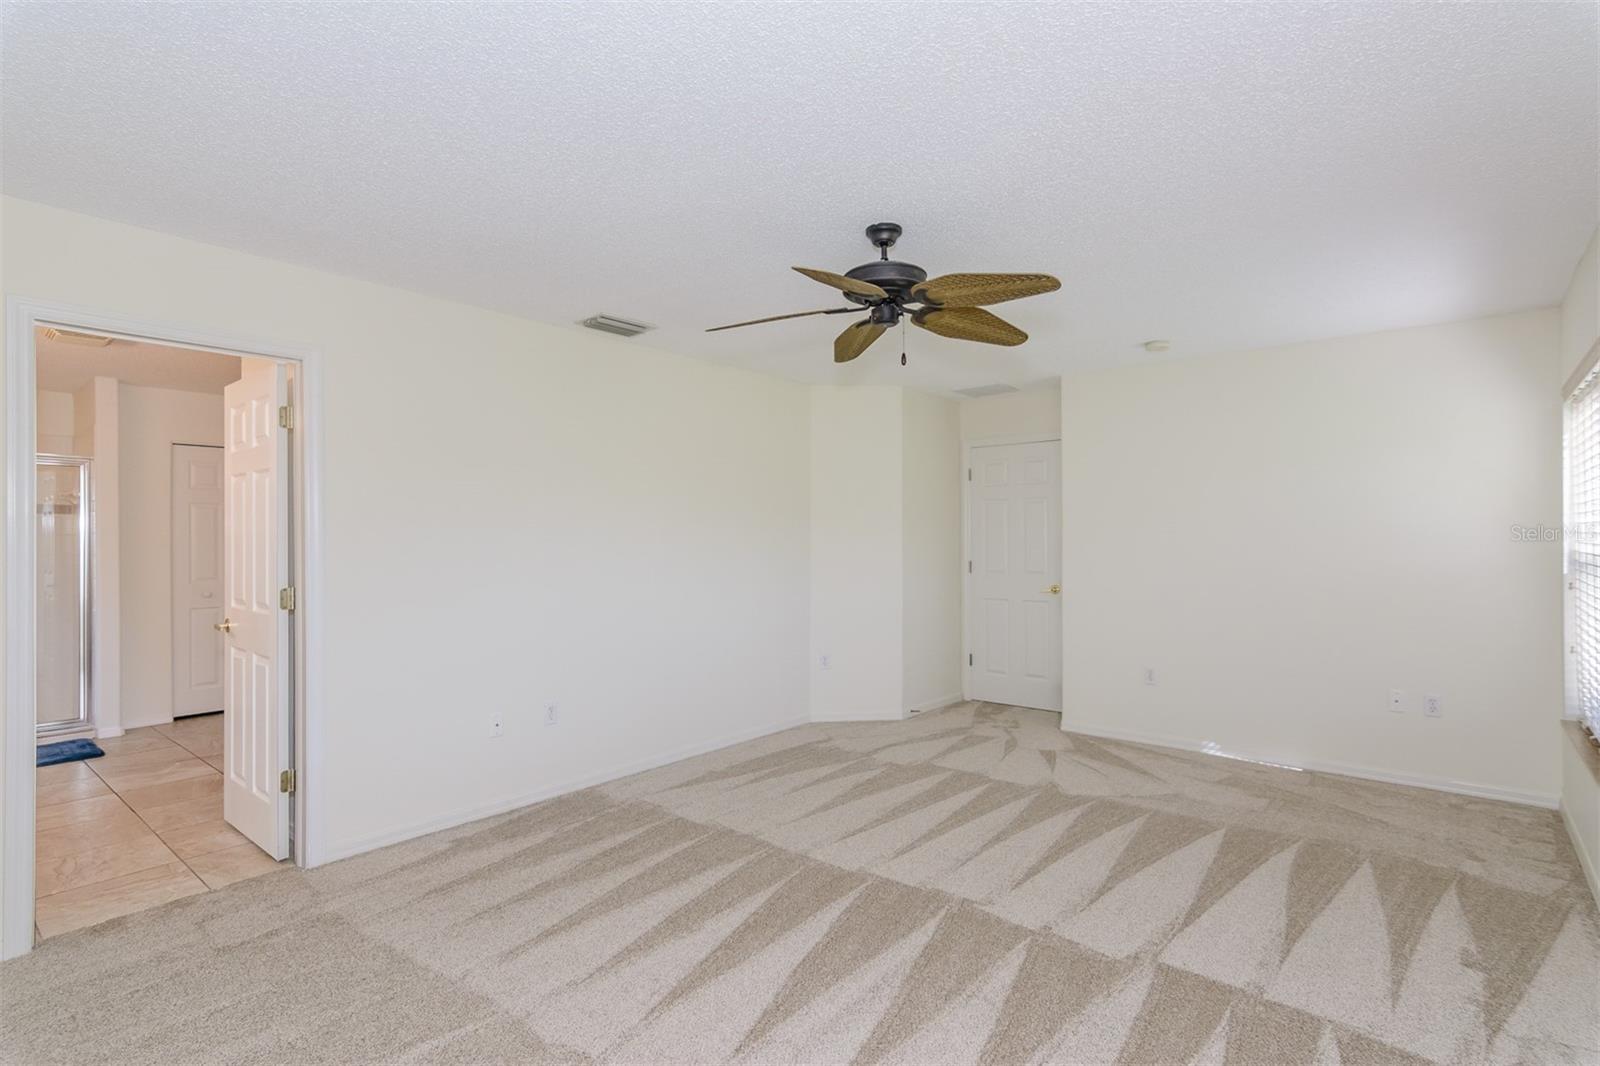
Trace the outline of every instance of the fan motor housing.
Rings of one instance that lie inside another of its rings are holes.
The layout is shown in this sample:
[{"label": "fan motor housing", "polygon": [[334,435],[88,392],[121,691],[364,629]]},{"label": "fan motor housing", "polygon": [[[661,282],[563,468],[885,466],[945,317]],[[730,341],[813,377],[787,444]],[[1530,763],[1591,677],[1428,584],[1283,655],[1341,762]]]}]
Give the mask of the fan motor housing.
[{"label": "fan motor housing", "polygon": [[[911,288],[927,279],[927,271],[913,264],[891,260],[880,260],[867,263],[847,271],[846,276],[857,280],[869,282],[883,288],[897,303],[911,300]],[[865,304],[872,302],[872,298],[849,293],[844,293],[846,298],[856,303]]]}]

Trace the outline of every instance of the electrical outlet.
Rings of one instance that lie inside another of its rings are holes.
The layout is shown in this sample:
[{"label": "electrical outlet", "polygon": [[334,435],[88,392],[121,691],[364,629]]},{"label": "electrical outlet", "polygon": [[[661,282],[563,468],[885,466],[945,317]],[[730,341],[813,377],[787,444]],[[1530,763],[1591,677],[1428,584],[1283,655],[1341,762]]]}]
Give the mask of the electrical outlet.
[{"label": "electrical outlet", "polygon": [[1153,686],[1157,684],[1156,675],[1156,670],[1152,667],[1145,667],[1143,670],[1143,684]]},{"label": "electrical outlet", "polygon": [[490,737],[495,738],[503,736],[504,730],[504,716],[503,712],[495,711],[492,716],[490,726]]},{"label": "electrical outlet", "polygon": [[553,726],[557,724],[559,715],[558,705],[555,703],[550,703],[545,706],[545,717],[544,721],[546,726]]},{"label": "electrical outlet", "polygon": [[1392,689],[1389,694],[1388,709],[1393,713],[1399,714],[1404,712],[1404,694],[1403,690],[1397,689]]},{"label": "electrical outlet", "polygon": [[1425,715],[1434,718],[1441,717],[1443,713],[1442,702],[1442,697],[1436,694],[1430,694],[1425,697]]}]

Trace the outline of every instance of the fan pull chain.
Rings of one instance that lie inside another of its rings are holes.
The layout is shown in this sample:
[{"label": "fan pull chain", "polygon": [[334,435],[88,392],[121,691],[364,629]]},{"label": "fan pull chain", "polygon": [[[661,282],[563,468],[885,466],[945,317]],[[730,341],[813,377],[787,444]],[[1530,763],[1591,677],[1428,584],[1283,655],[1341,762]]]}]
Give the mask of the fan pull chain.
[{"label": "fan pull chain", "polygon": [[900,321],[902,329],[902,347],[901,366],[907,366],[906,343],[906,321],[903,316]]}]

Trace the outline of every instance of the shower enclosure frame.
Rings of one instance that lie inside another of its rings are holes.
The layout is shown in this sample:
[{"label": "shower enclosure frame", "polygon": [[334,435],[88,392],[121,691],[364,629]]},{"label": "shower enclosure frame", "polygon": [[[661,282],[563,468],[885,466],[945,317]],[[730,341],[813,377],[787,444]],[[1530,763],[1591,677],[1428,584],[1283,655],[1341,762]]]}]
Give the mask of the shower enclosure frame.
[{"label": "shower enclosure frame", "polygon": [[92,457],[38,452],[35,457],[36,479],[38,466],[77,467],[79,502],[77,511],[78,533],[78,713],[76,718],[41,723],[36,721],[36,734],[40,739],[93,730],[93,688],[92,677],[93,657],[92,616],[94,600],[93,591],[94,486]]}]

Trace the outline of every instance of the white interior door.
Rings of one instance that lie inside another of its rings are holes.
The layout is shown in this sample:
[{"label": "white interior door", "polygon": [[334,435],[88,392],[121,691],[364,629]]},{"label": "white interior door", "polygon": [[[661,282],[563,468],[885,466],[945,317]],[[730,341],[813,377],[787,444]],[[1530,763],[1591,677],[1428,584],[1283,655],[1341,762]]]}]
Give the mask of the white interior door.
[{"label": "white interior door", "polygon": [[1061,529],[1060,444],[1050,442],[972,447],[969,457],[969,549],[971,562],[966,605],[969,654],[969,698],[1060,711],[1062,696],[1061,597]]},{"label": "white interior door", "polygon": [[226,821],[276,859],[288,856],[289,794],[280,789],[280,774],[291,766],[289,688],[289,612],[280,608],[280,590],[288,584],[288,449],[287,432],[279,426],[279,409],[288,402],[285,367],[266,360],[244,359],[242,379],[225,387],[226,429],[224,456],[225,490],[225,674],[224,814]]},{"label": "white interior door", "polygon": [[215,626],[224,619],[224,514],[223,448],[194,445],[172,446],[172,494],[173,716],[216,712],[224,707],[225,639]]}]

